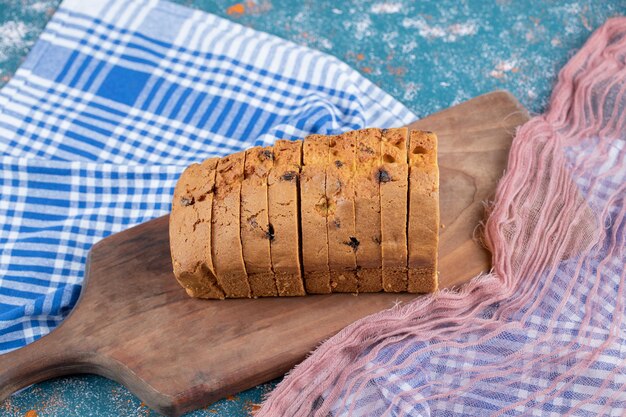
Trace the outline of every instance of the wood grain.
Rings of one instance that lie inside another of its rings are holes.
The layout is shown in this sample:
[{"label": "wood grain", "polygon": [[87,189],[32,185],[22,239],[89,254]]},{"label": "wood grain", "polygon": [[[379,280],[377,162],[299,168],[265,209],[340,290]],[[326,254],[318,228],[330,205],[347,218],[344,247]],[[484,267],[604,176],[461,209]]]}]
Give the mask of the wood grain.
[{"label": "wood grain", "polygon": [[[247,299],[209,301],[189,298],[173,278],[168,242],[168,218],[162,217],[104,239],[92,248],[87,264],[85,285],[77,306],[57,330],[26,347],[0,357],[0,400],[24,386],[53,377],[76,373],[96,373],[115,380],[125,385],[151,408],[168,415],[178,415],[284,374],[320,342],[355,320],[390,307],[398,300],[406,303],[417,296],[409,294],[337,294],[290,298]],[[476,274],[490,269],[490,255],[473,240],[474,229],[483,217],[483,202],[490,198],[505,167],[512,136],[516,127],[528,119],[527,113],[511,95],[505,92],[495,92],[474,99],[421,120],[410,127],[436,131],[440,139],[441,205],[442,224],[440,254],[441,287],[460,285]]]}]

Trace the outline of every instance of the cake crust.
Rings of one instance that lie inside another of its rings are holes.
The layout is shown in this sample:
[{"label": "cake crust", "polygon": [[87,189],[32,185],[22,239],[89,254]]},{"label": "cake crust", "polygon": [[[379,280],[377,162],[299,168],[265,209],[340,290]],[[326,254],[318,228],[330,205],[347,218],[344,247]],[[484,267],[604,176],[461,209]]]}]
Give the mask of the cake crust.
[{"label": "cake crust", "polygon": [[240,235],[240,208],[241,186],[244,168],[245,152],[240,152],[226,156],[219,160],[216,171],[215,190],[212,213],[212,254],[217,280],[223,289],[227,298],[240,298],[251,297],[251,291],[246,272]]},{"label": "cake crust", "polygon": [[268,190],[267,179],[273,165],[273,147],[254,147],[246,151],[243,181],[241,187],[241,238],[244,260],[252,295],[253,297],[276,296],[277,292],[274,274],[272,269],[270,249],[270,236],[268,210]]},{"label": "cake crust", "polygon": [[211,256],[211,216],[215,177],[215,170],[219,158],[210,158],[199,164],[191,164],[181,175],[174,190],[171,214],[169,220],[169,230],[171,251],[174,274],[177,280],[190,296],[200,298],[212,298],[223,299],[225,295],[216,278]]},{"label": "cake crust", "polygon": [[326,196],[328,203],[327,232],[328,236],[329,263],[331,287],[333,292],[351,292],[356,293],[358,289],[356,270],[356,251],[359,245],[355,232],[354,182],[356,142],[346,134],[329,137],[329,152],[326,173]]},{"label": "cake crust", "polygon": [[328,243],[327,226],[328,204],[325,191],[326,181],[326,169],[329,150],[328,145],[329,137],[322,135],[310,135],[303,140],[303,164],[300,179],[300,183],[302,238],[302,253],[305,289],[307,293],[320,294],[326,294],[331,292],[329,267],[328,262]]},{"label": "cake crust", "polygon": [[380,161],[380,144],[382,136],[381,130],[372,128],[349,133],[357,144],[356,153],[356,166],[354,194],[355,214],[355,231],[359,244],[356,253],[358,292],[375,292],[382,291],[381,254],[381,218],[378,173]]},{"label": "cake crust", "polygon": [[424,293],[436,291],[438,287],[437,267],[440,214],[439,207],[439,172],[437,162],[437,137],[433,132],[419,131],[410,131],[408,155],[409,159],[409,206],[408,229],[408,291],[414,293]]},{"label": "cake crust", "polygon": [[405,127],[396,129],[386,129],[382,131],[381,150],[381,163],[379,171],[379,175],[381,210],[381,233],[382,277],[383,287],[386,292],[402,292],[407,291],[407,235],[406,231],[407,223],[408,166],[407,157],[407,137],[408,131]]},{"label": "cake crust", "polygon": [[268,178],[268,199],[270,230],[270,244],[272,265],[275,275],[277,291],[280,296],[300,296],[305,294],[301,273],[299,227],[299,180],[301,165],[301,141],[278,140],[274,145],[274,157],[273,166]]}]

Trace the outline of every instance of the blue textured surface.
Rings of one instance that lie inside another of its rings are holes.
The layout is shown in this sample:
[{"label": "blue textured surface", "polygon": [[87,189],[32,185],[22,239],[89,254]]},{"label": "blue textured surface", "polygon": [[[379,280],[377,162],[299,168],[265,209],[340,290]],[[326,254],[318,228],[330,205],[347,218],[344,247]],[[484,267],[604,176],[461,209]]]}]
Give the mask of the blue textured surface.
[{"label": "blue textured surface", "polygon": [[[181,2],[333,54],[349,63],[421,116],[497,88],[505,88],[511,91],[533,112],[542,112],[558,70],[596,27],[608,17],[625,13],[626,5],[623,1],[600,2],[587,0],[574,2],[498,1],[494,3],[445,1],[332,2],[328,0],[296,3],[288,0],[247,2],[235,7],[234,2],[197,0]],[[154,415],[124,388],[103,378],[89,376],[66,378],[39,384],[0,405],[0,416],[24,416],[30,409],[42,416],[63,416]],[[54,0],[40,1],[9,0],[0,4],[0,79],[5,83],[26,54],[58,2]],[[249,411],[273,385],[267,384],[191,414],[196,416],[227,415],[247,415]]]},{"label": "blue textured surface", "polygon": [[[110,380],[101,377],[88,375],[77,377],[60,378],[41,383],[13,396],[10,400],[0,404],[0,416],[23,417],[29,410],[34,410],[39,417],[76,417],[133,416],[144,417],[160,415],[147,407],[122,386]],[[262,400],[262,396],[272,390],[276,383],[268,383],[220,401],[205,408],[185,415],[190,417],[209,416],[248,416],[251,412]]]}]

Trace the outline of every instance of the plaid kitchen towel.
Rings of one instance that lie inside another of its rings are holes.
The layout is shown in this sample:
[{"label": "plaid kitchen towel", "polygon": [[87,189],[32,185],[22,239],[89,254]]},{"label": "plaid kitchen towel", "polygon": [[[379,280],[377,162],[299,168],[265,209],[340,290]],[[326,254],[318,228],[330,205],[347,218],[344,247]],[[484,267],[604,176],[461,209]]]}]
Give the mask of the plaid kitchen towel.
[{"label": "plaid kitchen towel", "polygon": [[561,71],[547,113],[533,118],[518,130],[510,152],[507,173],[499,183],[484,237],[493,254],[493,273],[478,277],[458,291],[445,291],[365,318],[347,327],[320,347],[284,379],[272,393],[256,417],[291,416],[588,416],[626,416],[626,17],[607,20]]},{"label": "plaid kitchen towel", "polygon": [[330,134],[368,126],[397,127],[416,119],[415,115],[338,59],[205,13],[157,0],[68,0],[63,2],[15,76],[0,92],[0,353],[20,347],[50,332],[70,310],[79,296],[87,254],[91,246],[103,237],[167,213],[176,179],[187,165],[213,155],[223,155],[255,145],[270,145],[276,138],[300,138],[312,132]]}]

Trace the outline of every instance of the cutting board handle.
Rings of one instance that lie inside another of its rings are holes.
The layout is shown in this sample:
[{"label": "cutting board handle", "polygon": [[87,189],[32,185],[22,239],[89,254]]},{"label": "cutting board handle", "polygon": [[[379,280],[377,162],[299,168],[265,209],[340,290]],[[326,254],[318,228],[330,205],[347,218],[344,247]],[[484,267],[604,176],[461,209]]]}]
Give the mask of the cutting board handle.
[{"label": "cutting board handle", "polygon": [[54,377],[75,373],[75,367],[71,365],[78,359],[72,349],[68,350],[60,341],[56,330],[52,333],[24,347],[0,356],[0,402],[18,390],[38,382]]},{"label": "cutting board handle", "polygon": [[136,376],[134,372],[120,362],[93,348],[83,339],[74,325],[76,321],[68,317],[63,324],[49,334],[34,342],[24,347],[0,356],[0,402],[22,389],[36,383],[53,378],[76,374],[96,374],[116,381],[127,386],[136,395],[142,398],[150,407],[161,410],[171,415],[181,414],[176,407],[176,401],[155,391],[151,386]]},{"label": "cutting board handle", "polygon": [[94,373],[106,376],[110,374],[111,360],[93,351],[80,351],[80,342],[76,343],[76,338],[68,337],[72,330],[65,321],[60,327],[38,340],[24,347],[0,356],[0,402],[19,390],[41,381],[57,377],[80,373]]}]

